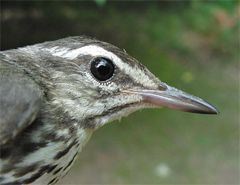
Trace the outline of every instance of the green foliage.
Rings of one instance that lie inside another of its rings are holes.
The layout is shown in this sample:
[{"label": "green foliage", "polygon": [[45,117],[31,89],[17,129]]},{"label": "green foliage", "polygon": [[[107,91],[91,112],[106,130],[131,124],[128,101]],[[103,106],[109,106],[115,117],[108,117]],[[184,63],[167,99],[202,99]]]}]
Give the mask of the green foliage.
[{"label": "green foliage", "polygon": [[96,4],[100,7],[104,6],[106,4],[107,0],[94,0]]}]

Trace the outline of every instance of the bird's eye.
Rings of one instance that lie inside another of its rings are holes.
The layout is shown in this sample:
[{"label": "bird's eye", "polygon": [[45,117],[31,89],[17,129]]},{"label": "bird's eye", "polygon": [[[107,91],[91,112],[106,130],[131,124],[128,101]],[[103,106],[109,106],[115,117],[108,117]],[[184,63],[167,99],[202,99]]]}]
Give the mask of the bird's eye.
[{"label": "bird's eye", "polygon": [[90,68],[91,72],[96,79],[100,81],[105,81],[109,79],[113,76],[114,70],[115,68],[113,62],[109,59],[101,57],[99,57],[92,60]]}]

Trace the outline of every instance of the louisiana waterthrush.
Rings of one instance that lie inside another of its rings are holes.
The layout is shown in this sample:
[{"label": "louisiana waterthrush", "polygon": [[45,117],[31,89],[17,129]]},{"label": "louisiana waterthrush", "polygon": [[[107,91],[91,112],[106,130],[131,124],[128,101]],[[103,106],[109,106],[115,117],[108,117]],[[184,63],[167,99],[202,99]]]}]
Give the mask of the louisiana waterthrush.
[{"label": "louisiana waterthrush", "polygon": [[0,184],[50,184],[55,183],[66,174],[79,152],[96,129],[111,121],[143,108],[158,107],[162,106],[189,112],[216,114],[217,110],[212,106],[201,99],[185,93],[162,82],[158,79],[141,64],[125,52],[110,44],[86,37],[70,37],[58,40],[0,52],[0,170]]}]

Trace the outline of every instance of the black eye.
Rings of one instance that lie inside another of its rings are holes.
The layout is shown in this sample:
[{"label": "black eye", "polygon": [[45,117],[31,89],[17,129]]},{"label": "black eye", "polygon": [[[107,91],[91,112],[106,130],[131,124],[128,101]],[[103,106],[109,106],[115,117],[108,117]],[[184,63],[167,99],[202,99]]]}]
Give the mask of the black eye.
[{"label": "black eye", "polygon": [[95,78],[99,80],[100,81],[105,81],[109,79],[113,76],[114,70],[114,66],[111,60],[106,58],[101,57],[97,57],[99,58],[95,58],[91,63],[91,67],[90,68],[91,72]]}]

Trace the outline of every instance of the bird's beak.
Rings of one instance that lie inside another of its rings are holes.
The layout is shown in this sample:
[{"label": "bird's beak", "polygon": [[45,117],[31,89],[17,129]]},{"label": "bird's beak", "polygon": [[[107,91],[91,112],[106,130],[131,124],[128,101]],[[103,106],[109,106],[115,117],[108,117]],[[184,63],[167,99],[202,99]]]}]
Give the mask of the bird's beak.
[{"label": "bird's beak", "polygon": [[149,103],[156,106],[163,107],[167,107],[173,109],[175,109],[187,112],[206,114],[216,114],[218,113],[217,109],[205,101],[199,98],[192,95],[186,93],[173,87],[169,86],[162,82],[157,90],[141,89],[137,89],[125,90],[123,91],[127,93],[131,93],[142,96],[143,102]]}]

